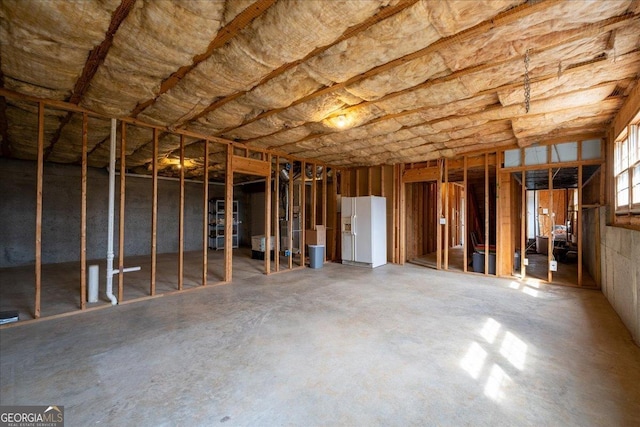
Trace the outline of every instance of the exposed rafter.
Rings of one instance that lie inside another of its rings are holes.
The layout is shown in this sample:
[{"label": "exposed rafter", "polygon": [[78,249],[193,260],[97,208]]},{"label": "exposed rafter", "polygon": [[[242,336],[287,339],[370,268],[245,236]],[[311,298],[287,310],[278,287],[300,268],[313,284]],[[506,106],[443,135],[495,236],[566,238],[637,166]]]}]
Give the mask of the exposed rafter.
[{"label": "exposed rafter", "polygon": [[419,58],[443,48],[452,43],[456,43],[468,40],[475,36],[480,35],[496,27],[507,25],[522,18],[550,7],[561,0],[548,0],[533,4],[526,3],[505,12],[488,21],[482,23],[449,37],[445,37],[422,49],[376,67],[364,73],[355,76],[341,83],[337,83],[331,86],[325,87],[295,101],[287,107],[274,109],[262,113],[238,126],[229,127],[215,133],[216,136],[222,136],[231,131],[262,119],[284,111],[289,108],[344,88],[403,64],[409,61]]},{"label": "exposed rafter", "polygon": [[199,64],[209,58],[213,54],[215,50],[223,46],[243,29],[275,3],[276,0],[257,0],[234,18],[231,22],[218,31],[216,36],[209,45],[206,51],[201,54],[194,57],[192,64],[181,67],[164,80],[162,82],[159,90],[155,97],[147,100],[138,104],[135,109],[131,112],[130,116],[135,117],[147,108],[155,103],[160,96],[176,86],[182,78]]},{"label": "exposed rafter", "polygon": [[[67,102],[78,105],[89,86],[99,67],[104,61],[113,42],[113,39],[119,27],[129,14],[136,1],[137,0],[122,0],[120,4],[113,13],[110,24],[103,40],[98,46],[91,50],[86,61],[81,74],[75,83],[74,88]],[[47,160],[59,140],[64,128],[72,118],[72,114],[70,111],[66,116],[61,119],[60,123],[49,144],[45,150],[44,159]]]}]

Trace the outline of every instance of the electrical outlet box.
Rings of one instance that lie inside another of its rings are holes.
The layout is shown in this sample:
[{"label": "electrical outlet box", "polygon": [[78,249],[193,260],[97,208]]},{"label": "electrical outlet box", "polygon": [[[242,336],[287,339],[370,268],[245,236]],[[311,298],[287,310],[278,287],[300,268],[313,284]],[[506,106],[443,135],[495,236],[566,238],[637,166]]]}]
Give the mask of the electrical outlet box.
[{"label": "electrical outlet box", "polygon": [[554,272],[557,271],[557,261],[554,260],[549,262],[549,267],[550,271]]},{"label": "electrical outlet box", "polygon": [[524,266],[528,266],[529,264],[528,258],[524,258]]},{"label": "electrical outlet box", "polygon": [[445,225],[446,223],[446,218],[440,218],[440,223],[441,225]]}]

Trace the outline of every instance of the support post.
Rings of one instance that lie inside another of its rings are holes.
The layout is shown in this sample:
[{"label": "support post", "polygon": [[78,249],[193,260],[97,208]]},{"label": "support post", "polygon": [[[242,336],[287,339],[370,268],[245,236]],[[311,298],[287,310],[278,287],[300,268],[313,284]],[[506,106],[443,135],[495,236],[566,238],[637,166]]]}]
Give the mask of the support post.
[{"label": "support post", "polygon": [[225,260],[224,281],[229,282],[232,280],[232,253],[233,239],[232,237],[233,229],[233,152],[234,148],[232,144],[227,145],[226,160],[225,194],[225,217],[224,256]]},{"label": "support post", "polygon": [[442,189],[443,161],[438,160],[438,175],[436,191],[436,204],[437,210],[436,227],[436,238],[437,242],[436,249],[436,258],[437,256],[436,266],[437,270],[442,270],[442,226],[440,222],[441,218],[443,218]]},{"label": "support post", "polygon": [[484,242],[485,240],[484,272],[485,276],[489,274],[489,259],[490,255],[489,228],[490,224],[489,219],[489,168],[489,153],[484,153],[485,166],[484,170],[485,186],[484,196],[485,202],[485,235]]},{"label": "support post", "polygon": [[121,121],[120,169],[120,189],[119,212],[119,254],[118,293],[118,300],[123,302],[124,276],[124,255],[125,223],[125,215],[126,171],[126,123]]},{"label": "support post", "polygon": [[547,282],[551,283],[553,279],[553,273],[550,268],[550,262],[553,258],[553,231],[555,218],[554,214],[553,197],[553,168],[550,167],[548,170],[549,190],[549,214],[550,222],[549,220],[548,241],[547,240],[548,248],[547,266],[548,274]]},{"label": "support post", "polygon": [[37,161],[36,206],[36,225],[35,248],[35,289],[34,318],[39,318],[41,310],[41,293],[42,271],[42,260],[41,256],[42,250],[42,221],[43,199],[43,183],[44,143],[44,105],[41,100],[38,104],[38,136]]},{"label": "support post", "polygon": [[463,181],[464,203],[463,244],[463,271],[466,273],[468,270],[468,242],[467,242],[469,234],[468,229],[469,208],[468,199],[468,162],[466,154],[463,158]]},{"label": "support post", "polygon": [[317,181],[316,170],[317,168],[315,163],[311,164],[312,174],[311,200],[310,228],[314,230],[316,229],[317,219]]},{"label": "support post", "polygon": [[[265,274],[270,274],[271,243],[271,196],[271,174],[269,173],[265,178],[265,204],[264,208],[265,212],[265,222],[264,226],[265,230],[265,253],[264,262]],[[271,154],[266,154],[267,162],[271,165],[272,161],[271,158]]]},{"label": "support post", "polygon": [[306,266],[305,247],[305,240],[306,218],[306,164],[303,160],[301,163],[301,186],[300,207],[300,211],[299,215],[300,219],[300,239],[299,237],[300,245],[300,266]]},{"label": "support post", "polygon": [[290,162],[291,167],[290,170],[288,186],[288,191],[289,195],[288,200],[288,214],[289,212],[288,221],[288,250],[289,248],[288,267],[289,269],[293,269],[293,210],[294,188],[294,162],[292,159]]},{"label": "support post", "polygon": [[152,170],[152,207],[151,230],[151,269],[150,292],[151,296],[155,295],[156,287],[157,246],[157,219],[158,197],[158,167],[157,163],[158,151],[158,131],[155,127],[153,130],[153,147]]},{"label": "support post", "polygon": [[327,192],[328,186],[327,181],[328,177],[328,173],[326,165],[323,168],[322,191],[323,196],[322,215],[322,223],[325,228],[325,243],[324,258],[323,262],[325,263],[327,262],[328,244],[328,240],[326,235],[328,227],[327,216],[328,200],[329,200]]},{"label": "support post", "polygon": [[402,181],[402,177],[404,170],[404,165],[400,165],[398,169],[398,175],[397,177],[399,189],[399,204],[398,208],[399,214],[399,258],[400,256],[399,263],[400,265],[404,265],[406,256],[406,205],[405,201],[406,189],[406,184]]},{"label": "support post", "polygon": [[86,113],[83,113],[82,126],[82,147],[81,170],[81,225],[80,236],[81,240],[80,245],[80,293],[81,309],[86,310],[87,294],[86,290],[87,286],[86,263],[86,240],[87,236],[86,232],[87,216],[87,156],[88,134],[88,117]]},{"label": "support post", "polygon": [[[583,191],[582,187],[583,179],[583,167],[581,164],[578,168],[578,211],[576,217],[577,218],[576,227],[578,237],[577,239],[578,251],[577,255],[578,259],[577,282],[577,286],[582,286],[583,272],[583,262],[582,258],[583,252],[583,244],[582,221],[582,207]],[[599,216],[596,217],[597,223],[596,228],[599,229],[600,225],[599,220]],[[599,247],[599,240],[595,242]]]},{"label": "support post", "polygon": [[444,205],[445,220],[444,231],[444,269],[448,271],[449,257],[449,230],[450,224],[449,205],[450,191],[449,193],[448,170],[448,162],[446,158],[444,160],[444,198],[445,196]]},{"label": "support post", "polygon": [[520,264],[520,268],[521,278],[525,279],[526,269],[524,261],[527,255],[526,252],[526,245],[527,239],[526,232],[527,212],[526,189],[526,172],[522,170],[521,175],[522,186],[521,191],[521,247]]},{"label": "support post", "polygon": [[180,177],[179,214],[179,223],[178,238],[179,242],[178,255],[178,290],[183,290],[184,284],[184,212],[185,190],[184,152],[185,144],[184,135],[180,135]]},{"label": "support post", "polygon": [[274,235],[275,239],[274,246],[274,266],[275,272],[279,272],[280,268],[280,233],[279,210],[280,204],[279,183],[280,185],[279,179],[280,157],[275,155],[275,169],[273,169],[273,162],[271,163],[274,174],[274,200],[272,204],[274,208],[272,211],[274,216],[273,220],[274,228]]},{"label": "support post", "polygon": [[[208,235],[209,225],[209,153],[209,140],[204,140],[204,165],[203,188],[203,254],[202,277],[202,286],[207,286],[208,262],[208,243],[209,239]],[[230,210],[231,205],[225,205],[225,213]]]}]

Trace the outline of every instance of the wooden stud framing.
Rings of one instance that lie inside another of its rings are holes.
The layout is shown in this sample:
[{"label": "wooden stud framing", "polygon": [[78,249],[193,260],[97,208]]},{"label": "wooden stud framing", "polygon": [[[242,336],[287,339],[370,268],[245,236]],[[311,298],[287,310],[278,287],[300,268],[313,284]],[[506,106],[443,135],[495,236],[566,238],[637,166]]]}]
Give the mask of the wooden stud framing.
[{"label": "wooden stud framing", "polygon": [[82,126],[82,140],[81,175],[81,205],[80,256],[80,305],[82,310],[86,309],[87,296],[86,293],[87,280],[86,267],[87,213],[87,156],[88,134],[88,118],[86,113],[83,113]]},{"label": "wooden stud framing", "polygon": [[438,177],[435,197],[436,197],[437,214],[436,217],[436,238],[437,242],[436,251],[436,259],[437,257],[436,266],[437,270],[440,270],[442,267],[442,225],[440,222],[441,218],[443,218],[443,208],[442,197],[443,193],[442,188],[443,181],[442,183],[443,160],[438,160],[438,168],[439,172]]},{"label": "wooden stud framing", "polygon": [[466,274],[468,267],[468,255],[467,251],[468,246],[468,242],[467,242],[469,234],[468,229],[469,216],[468,191],[468,169],[467,165],[468,161],[466,154],[463,158],[463,180],[464,202],[464,221],[463,228],[464,232],[463,237],[463,270]]},{"label": "wooden stud framing", "polygon": [[310,228],[314,230],[316,229],[317,219],[317,186],[316,165],[311,163],[312,175],[311,198]]},{"label": "wooden stud framing", "polygon": [[[202,286],[207,286],[208,264],[208,243],[209,239],[208,235],[209,225],[209,153],[209,140],[204,140],[204,165],[203,188],[203,254],[202,277]],[[225,211],[226,213],[231,205],[225,205]]]},{"label": "wooden stud framing", "polygon": [[325,243],[324,258],[323,262],[325,263],[327,262],[328,248],[328,242],[326,234],[328,229],[327,214],[328,202],[329,198],[327,193],[328,185],[327,183],[328,175],[327,167],[323,167],[322,192],[323,196],[322,215],[322,223],[325,228]]},{"label": "wooden stud framing", "polygon": [[526,246],[527,238],[526,234],[527,212],[526,189],[526,172],[522,170],[521,175],[522,186],[521,191],[521,217],[520,215],[521,223],[521,245],[520,266],[520,270],[521,278],[524,279],[526,274],[526,269],[524,260],[527,256],[526,251]]},{"label": "wooden stud framing", "polygon": [[234,149],[233,145],[227,145],[225,185],[225,223],[224,246],[224,270],[224,281],[229,283],[232,279],[232,253],[233,240],[232,236],[233,230],[233,193],[234,157],[233,153]]},{"label": "wooden stud framing", "polygon": [[300,206],[299,216],[300,220],[300,235],[299,239],[300,245],[300,266],[306,266],[305,247],[305,239],[306,217],[306,164],[303,160],[301,163],[301,183]]},{"label": "wooden stud framing", "polygon": [[288,243],[289,254],[288,261],[288,267],[290,270],[293,269],[293,215],[294,183],[294,163],[292,159],[290,162],[291,167],[289,176],[288,189],[289,194],[288,201],[288,210],[289,214],[288,219],[288,231],[287,229]]},{"label": "wooden stud framing", "polygon": [[34,318],[39,318],[41,310],[41,295],[42,273],[42,260],[41,256],[42,250],[42,222],[43,200],[43,176],[44,172],[43,168],[44,158],[44,103],[39,102],[38,107],[38,130],[37,167],[36,200],[36,225],[35,248],[35,291]]},{"label": "wooden stud framing", "polygon": [[367,167],[367,195],[369,196],[373,195],[372,184],[372,169],[371,167]]},{"label": "wooden stud framing", "polygon": [[404,171],[404,165],[400,165],[398,169],[398,177],[397,177],[399,189],[399,201],[398,208],[400,225],[399,230],[399,258],[399,264],[404,265],[406,256],[406,208],[405,204],[406,190],[406,184],[402,182],[402,174]]},{"label": "wooden stud framing", "polygon": [[[582,187],[583,175],[583,170],[582,166],[578,166],[578,186],[577,190],[578,204],[578,208],[576,225],[577,235],[578,256],[577,275],[577,285],[582,287],[583,269],[583,264],[582,260],[583,250],[582,243],[583,245],[582,220],[582,205],[583,191]],[[599,215],[596,219],[598,223],[596,228],[599,228]],[[596,240],[596,245],[599,246],[600,242]]]},{"label": "wooden stud framing", "polygon": [[450,194],[449,190],[448,173],[448,162],[446,158],[444,160],[444,198],[445,196],[444,205],[444,215],[445,219],[444,232],[444,269],[448,271],[449,257],[449,229],[450,225],[449,206],[449,198]]},{"label": "wooden stud framing", "polygon": [[280,272],[280,242],[281,238],[279,217],[280,199],[279,189],[280,185],[279,178],[280,160],[280,156],[275,156],[274,183],[274,199],[272,203],[274,209],[272,209],[273,213],[274,235],[275,239],[274,246],[274,266],[275,272]]},{"label": "wooden stud framing", "polygon": [[120,303],[124,300],[123,296],[124,290],[124,263],[125,219],[125,206],[126,184],[126,123],[121,122],[120,168],[120,189],[119,212],[119,238],[118,261],[119,268],[118,277],[118,302]]},{"label": "wooden stud framing", "polygon": [[152,170],[152,208],[151,231],[151,267],[150,290],[150,295],[155,295],[156,281],[157,247],[157,219],[158,197],[158,170],[157,166],[158,148],[158,129],[153,129],[153,147]]},{"label": "wooden stud framing", "polygon": [[[553,273],[550,268],[550,262],[553,257],[553,227],[554,219],[549,222],[549,234],[547,243],[548,247],[547,267],[548,273],[548,282],[551,283],[553,279]],[[549,214],[552,219],[553,217],[554,208],[553,203],[553,168],[549,166],[548,170],[549,190]]]},{"label": "wooden stud framing", "polygon": [[[269,173],[265,178],[265,204],[264,208],[265,212],[265,222],[264,226],[265,230],[265,251],[264,262],[265,274],[270,274],[271,242],[271,218],[272,220],[271,195],[271,174]],[[270,154],[267,154],[267,162],[271,165],[272,163]]]},{"label": "wooden stud framing", "polygon": [[484,156],[485,164],[484,174],[485,182],[485,189],[484,193],[485,203],[485,235],[484,239],[485,243],[484,270],[484,274],[487,275],[489,274],[489,259],[490,255],[489,228],[490,224],[489,217],[489,211],[490,207],[489,202],[489,154],[485,152]]},{"label": "wooden stud framing", "polygon": [[[499,184],[501,181],[501,172],[500,168],[502,156],[502,152],[497,150],[496,155],[497,162],[495,168],[495,182],[494,184],[495,194],[492,200],[488,200],[495,205],[495,209],[494,224],[496,236],[495,241],[496,241],[495,248],[496,246],[495,257],[495,275],[497,276],[502,273],[502,251],[504,247],[501,244],[501,211],[498,205],[498,200],[503,201],[497,197],[500,193]],[[511,243],[507,246],[510,248],[509,253],[513,256],[511,252],[512,247]],[[511,196],[511,190],[508,195]],[[514,221],[512,217],[510,221]],[[485,249],[489,249],[488,245]],[[508,274],[512,274],[510,270]],[[488,240],[487,245],[490,243]]]},{"label": "wooden stud framing", "polygon": [[178,254],[178,290],[183,290],[184,282],[184,214],[185,192],[185,183],[184,160],[185,146],[184,135],[180,135],[180,178],[179,213],[179,222],[178,239],[179,243]]}]

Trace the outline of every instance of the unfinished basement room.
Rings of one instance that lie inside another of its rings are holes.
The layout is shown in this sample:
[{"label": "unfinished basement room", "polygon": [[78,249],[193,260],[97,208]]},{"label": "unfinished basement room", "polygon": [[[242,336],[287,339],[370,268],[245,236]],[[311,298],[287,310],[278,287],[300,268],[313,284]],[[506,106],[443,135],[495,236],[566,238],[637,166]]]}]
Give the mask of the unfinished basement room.
[{"label": "unfinished basement room", "polygon": [[75,426],[325,426],[640,426],[640,0],[0,0],[0,424]]}]

